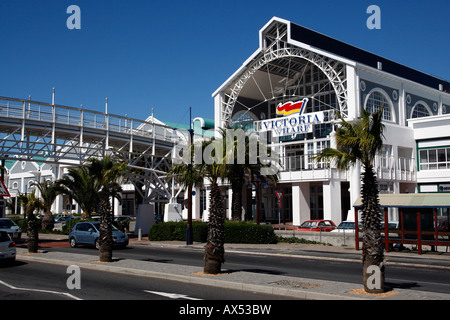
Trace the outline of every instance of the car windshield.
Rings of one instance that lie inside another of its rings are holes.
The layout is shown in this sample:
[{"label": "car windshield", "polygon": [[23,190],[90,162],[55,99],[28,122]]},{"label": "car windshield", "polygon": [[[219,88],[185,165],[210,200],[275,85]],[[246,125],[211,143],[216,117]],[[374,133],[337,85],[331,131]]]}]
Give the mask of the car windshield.
[{"label": "car windshield", "polygon": [[303,228],[314,228],[318,226],[318,221],[308,221],[304,222],[301,226]]},{"label": "car windshield", "polygon": [[10,241],[10,239],[7,232],[0,232],[0,242],[5,242]]},{"label": "car windshield", "polygon": [[338,228],[341,229],[353,229],[355,226],[356,225],[352,222],[343,222],[339,224]]},{"label": "car windshield", "polygon": [[0,220],[0,228],[9,228],[16,225],[12,220],[6,219],[4,220]]},{"label": "car windshield", "polygon": [[[92,224],[97,230],[98,232],[100,229],[100,222],[93,222]],[[112,230],[115,231],[119,231],[121,230],[117,229],[113,224],[112,226]]]}]

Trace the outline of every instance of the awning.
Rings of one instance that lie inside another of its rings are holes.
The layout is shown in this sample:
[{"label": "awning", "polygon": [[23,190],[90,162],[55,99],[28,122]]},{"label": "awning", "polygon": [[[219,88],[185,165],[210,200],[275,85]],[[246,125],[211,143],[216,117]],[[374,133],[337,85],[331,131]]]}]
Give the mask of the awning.
[{"label": "awning", "polygon": [[[412,194],[380,194],[379,199],[380,207],[399,207],[420,208],[418,207],[427,208],[439,208],[450,207],[450,194],[442,193],[416,193]],[[362,201],[361,195],[353,205],[353,207],[358,208],[362,206]]]}]

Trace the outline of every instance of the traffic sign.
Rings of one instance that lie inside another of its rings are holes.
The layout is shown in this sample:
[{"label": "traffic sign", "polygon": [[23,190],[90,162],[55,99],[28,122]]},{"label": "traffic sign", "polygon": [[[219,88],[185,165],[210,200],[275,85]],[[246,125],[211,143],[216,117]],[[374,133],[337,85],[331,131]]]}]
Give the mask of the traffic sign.
[{"label": "traffic sign", "polygon": [[5,185],[2,179],[0,177],[0,196],[9,197],[10,197],[10,194]]},{"label": "traffic sign", "polygon": [[281,200],[283,196],[283,191],[278,191],[276,190],[275,192],[278,199],[278,205],[280,209],[281,207]]},{"label": "traffic sign", "polygon": [[278,199],[278,201],[282,201],[281,200],[283,196],[283,191],[275,191],[276,195]]}]

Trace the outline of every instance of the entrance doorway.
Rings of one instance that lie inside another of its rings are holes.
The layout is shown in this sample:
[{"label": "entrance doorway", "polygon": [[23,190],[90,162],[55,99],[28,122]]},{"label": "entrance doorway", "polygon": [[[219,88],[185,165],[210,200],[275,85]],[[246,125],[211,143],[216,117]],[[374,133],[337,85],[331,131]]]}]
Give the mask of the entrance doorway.
[{"label": "entrance doorway", "polygon": [[315,184],[311,183],[310,188],[310,219],[314,220],[319,219],[323,219],[324,216],[323,211],[323,188],[322,184]]}]

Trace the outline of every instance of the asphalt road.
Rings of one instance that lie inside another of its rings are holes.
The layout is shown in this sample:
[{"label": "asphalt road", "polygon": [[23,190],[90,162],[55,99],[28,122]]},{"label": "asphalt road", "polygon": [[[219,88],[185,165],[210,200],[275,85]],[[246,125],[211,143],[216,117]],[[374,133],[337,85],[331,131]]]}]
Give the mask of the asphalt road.
[{"label": "asphalt road", "polygon": [[[226,261],[223,266],[223,270],[237,270],[254,272],[263,274],[278,274],[297,277],[353,283],[361,284],[362,274],[361,262],[354,257],[348,261],[340,261],[333,256],[328,260],[317,260],[313,257],[303,257],[299,258],[283,256],[282,254],[264,255],[255,255],[244,253],[234,253],[228,252],[225,257]],[[450,271],[431,268],[389,265],[386,269],[386,285],[393,288],[406,288],[414,290],[427,291],[445,293],[450,293]],[[192,248],[178,248],[135,246],[129,246],[128,248],[114,250],[114,258],[133,259],[164,263],[199,266],[203,266],[203,250]],[[60,247],[47,249],[52,250],[90,254],[94,256],[98,255],[98,251],[92,248],[81,247],[77,248]],[[321,253],[322,259],[325,253]]]},{"label": "asphalt road", "polygon": [[80,289],[68,289],[67,282],[72,285],[76,282],[71,278],[74,272],[68,272],[67,267],[64,266],[34,262],[26,262],[17,261],[14,266],[0,266],[0,300],[127,300],[184,300],[188,301],[211,300],[281,300],[286,298],[281,296],[258,294],[236,290],[232,290],[178,282],[130,275],[128,276],[93,270],[81,269],[79,281]]}]

